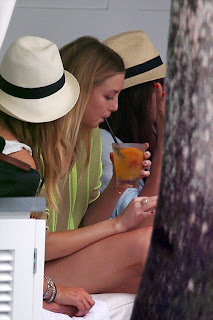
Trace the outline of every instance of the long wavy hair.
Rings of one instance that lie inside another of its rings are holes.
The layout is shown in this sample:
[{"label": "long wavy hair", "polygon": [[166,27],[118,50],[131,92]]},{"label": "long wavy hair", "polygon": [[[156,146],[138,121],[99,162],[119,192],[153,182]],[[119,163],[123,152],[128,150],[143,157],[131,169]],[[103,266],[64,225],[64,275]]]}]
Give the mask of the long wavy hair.
[{"label": "long wavy hair", "polygon": [[82,119],[91,94],[95,87],[101,84],[110,77],[120,73],[125,73],[125,69],[123,61],[118,54],[95,38],[90,36],[83,36],[69,43],[60,49],[60,53],[64,68],[66,70],[74,75],[80,84],[80,95],[77,104],[74,108],[76,112],[74,117],[71,112],[73,127],[75,127],[74,135],[75,147],[73,158],[76,159],[77,153],[82,149],[83,143],[87,152],[87,156],[84,167],[85,168],[87,167],[89,160],[89,154],[92,128],[85,127],[82,123]]},{"label": "long wavy hair", "polygon": [[54,193],[56,199],[60,199],[60,194],[58,185],[60,178],[60,174],[62,170],[64,161],[64,156],[68,153],[70,145],[70,116],[65,116],[54,121],[43,123],[35,123],[25,122],[12,117],[3,112],[0,112],[0,124],[11,132],[19,141],[28,145],[32,148],[33,157],[36,164],[36,168],[44,179],[45,183],[45,191],[49,207],[52,208],[56,206],[53,196]]}]

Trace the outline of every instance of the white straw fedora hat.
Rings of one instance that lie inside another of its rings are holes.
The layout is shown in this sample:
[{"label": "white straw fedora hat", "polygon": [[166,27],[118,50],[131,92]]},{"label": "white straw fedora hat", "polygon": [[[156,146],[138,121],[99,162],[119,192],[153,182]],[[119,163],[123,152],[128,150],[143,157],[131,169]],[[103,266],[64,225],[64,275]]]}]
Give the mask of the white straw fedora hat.
[{"label": "white straw fedora hat", "polygon": [[148,36],[147,33],[141,30],[125,32],[115,35],[102,42],[108,46],[119,54],[122,58],[124,62],[126,70],[124,85],[124,89],[135,85],[150,81],[157,79],[164,78],[166,75],[166,68],[161,59],[158,52]]},{"label": "white straw fedora hat", "polygon": [[52,121],[57,119],[63,116],[73,108],[79,96],[80,89],[76,78],[70,73],[64,70],[60,55],[57,46],[48,40],[43,38],[31,36],[24,36],[13,42],[6,52],[2,60],[0,67],[0,110],[15,118],[25,121],[38,123]]}]

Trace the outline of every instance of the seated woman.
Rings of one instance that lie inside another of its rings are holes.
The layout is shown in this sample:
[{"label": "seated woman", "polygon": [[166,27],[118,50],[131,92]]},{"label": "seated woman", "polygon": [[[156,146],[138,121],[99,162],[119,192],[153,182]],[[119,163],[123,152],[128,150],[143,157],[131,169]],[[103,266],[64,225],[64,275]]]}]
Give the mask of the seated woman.
[{"label": "seated woman", "polygon": [[[46,184],[49,185],[48,180],[57,179],[57,175],[52,172],[50,162],[56,163],[60,168],[62,161],[59,156],[67,146],[64,142],[63,137],[64,132],[61,128],[57,130],[56,121],[60,127],[64,117],[74,107],[79,95],[79,85],[76,79],[69,73],[64,71],[58,50],[55,44],[45,39],[34,37],[22,37],[14,42],[7,51],[1,63],[0,90],[0,197],[23,197],[34,196],[38,193],[41,173],[36,170],[35,159],[42,155],[45,163],[51,170],[45,173]],[[85,316],[94,304],[94,300],[84,289],[71,286],[55,285],[51,279],[45,276],[44,283],[44,308],[57,312],[65,313],[71,316]],[[52,127],[51,133],[46,132],[48,127]],[[47,138],[48,144],[43,146]],[[55,191],[55,183],[51,186]],[[58,143],[55,147],[55,142],[58,138]],[[42,79],[41,72],[45,72]]]},{"label": "seated woman", "polygon": [[[148,142],[152,157],[151,173],[149,177],[145,179],[145,185],[143,179],[141,179],[140,189],[127,189],[119,200],[114,209],[112,217],[118,216],[130,202],[134,197],[157,195],[159,190],[162,156],[163,130],[165,107],[165,93],[162,88],[164,78],[166,74],[165,67],[160,57],[158,52],[145,31],[138,30],[118,34],[105,40],[104,43],[119,54],[124,60],[126,72],[124,82],[124,86],[118,98],[118,111],[110,115],[108,121],[114,133],[119,140],[123,142]],[[112,165],[109,155],[112,150],[112,145],[113,141],[106,123],[100,123],[103,148],[102,153],[103,173],[101,179],[102,184],[99,190],[102,192],[108,184],[112,175]]]},{"label": "seated woman", "polygon": [[81,37],[63,47],[60,52],[65,69],[71,72],[78,80],[81,88],[79,100],[71,112],[73,116],[68,137],[73,144],[64,163],[68,169],[68,173],[62,180],[60,187],[62,200],[57,206],[60,211],[55,210],[48,222],[50,232],[46,239],[46,262],[45,269],[51,277],[56,277],[61,284],[68,284],[72,283],[83,288],[90,293],[117,292],[136,293],[138,284],[145,262],[152,230],[150,227],[131,231],[146,217],[154,214],[149,209],[156,205],[156,197],[151,197],[146,205],[141,204],[142,197],[133,200],[122,214],[115,219],[108,219],[116,202],[120,196],[116,189],[115,176],[113,176],[108,187],[100,197],[98,189],[100,185],[101,165],[101,140],[98,125],[114,111],[117,110],[117,99],[123,85],[124,77],[124,64],[119,55],[93,37]]}]

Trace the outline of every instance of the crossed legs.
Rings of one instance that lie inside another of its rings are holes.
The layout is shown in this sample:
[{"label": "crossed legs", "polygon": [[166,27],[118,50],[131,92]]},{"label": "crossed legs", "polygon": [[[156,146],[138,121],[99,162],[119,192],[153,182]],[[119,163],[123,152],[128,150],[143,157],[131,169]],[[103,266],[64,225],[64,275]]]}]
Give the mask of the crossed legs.
[{"label": "crossed legs", "polygon": [[147,227],[116,235],[106,238],[91,245],[69,256],[62,258],[46,262],[45,267],[45,274],[52,278],[57,283],[68,286],[84,288],[88,293],[119,292],[136,293],[145,263],[149,247],[152,231],[152,227]]}]

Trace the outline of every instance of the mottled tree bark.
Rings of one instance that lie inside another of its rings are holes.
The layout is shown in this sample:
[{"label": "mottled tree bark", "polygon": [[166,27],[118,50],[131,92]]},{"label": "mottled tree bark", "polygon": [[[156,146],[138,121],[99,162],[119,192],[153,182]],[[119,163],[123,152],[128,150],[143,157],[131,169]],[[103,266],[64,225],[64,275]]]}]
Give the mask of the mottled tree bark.
[{"label": "mottled tree bark", "polygon": [[171,7],[171,17],[168,48],[168,60],[166,93],[167,97],[166,106],[166,118],[164,140],[164,148],[162,174],[158,206],[155,219],[152,239],[148,258],[132,314],[131,320],[178,320],[213,320],[213,314],[213,0],[173,0]]}]

